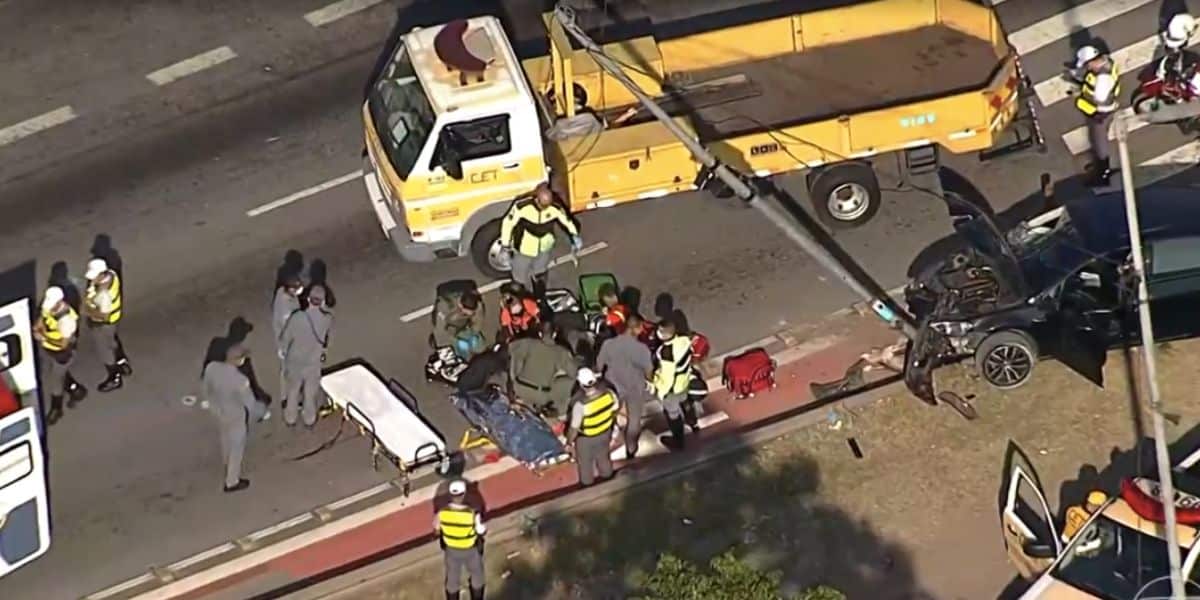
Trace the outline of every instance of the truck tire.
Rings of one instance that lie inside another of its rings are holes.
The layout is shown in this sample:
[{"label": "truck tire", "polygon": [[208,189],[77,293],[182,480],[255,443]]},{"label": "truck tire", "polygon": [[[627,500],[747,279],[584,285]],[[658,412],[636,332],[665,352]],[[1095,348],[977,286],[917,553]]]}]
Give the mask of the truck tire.
[{"label": "truck tire", "polygon": [[877,213],[881,205],[881,193],[878,180],[871,166],[867,164],[850,162],[839,164],[820,170],[809,179],[809,191],[817,216],[829,226],[836,229],[848,229],[857,227],[866,223]]},{"label": "truck tire", "polygon": [[478,229],[471,241],[470,254],[473,262],[478,270],[491,279],[502,279],[508,277],[511,269],[506,257],[500,256],[500,243],[501,219],[495,219],[486,223]]}]

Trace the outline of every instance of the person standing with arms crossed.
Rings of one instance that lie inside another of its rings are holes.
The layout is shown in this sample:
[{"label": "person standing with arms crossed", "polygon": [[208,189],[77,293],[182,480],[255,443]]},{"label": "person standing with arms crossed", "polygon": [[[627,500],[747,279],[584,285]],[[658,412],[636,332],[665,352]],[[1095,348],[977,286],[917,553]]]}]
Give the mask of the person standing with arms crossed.
[{"label": "person standing with arms crossed", "polygon": [[284,421],[287,426],[294,426],[302,406],[302,416],[305,427],[312,428],[316,423],[320,394],[321,365],[325,360],[333,316],[324,306],[324,290],[322,286],[312,286],[308,293],[309,305],[302,310],[293,312],[285,324],[282,337],[284,353],[284,370],[288,402],[284,409]]},{"label": "person standing with arms crossed", "polygon": [[648,384],[653,372],[653,357],[649,349],[639,338],[643,325],[642,316],[630,313],[625,322],[626,326],[623,333],[607,340],[602,344],[597,359],[596,366],[613,385],[625,408],[627,419],[624,436],[627,459],[633,459],[637,453],[645,404],[650,398]]},{"label": "person standing with arms crossed", "polygon": [[438,534],[444,554],[445,576],[445,596],[447,600],[460,600],[462,569],[467,570],[471,600],[483,600],[485,588],[485,575],[483,557],[483,536],[488,532],[479,512],[466,503],[467,484],[462,480],[454,480],[449,484],[450,501],[448,505],[437,512],[434,519],[434,529]]},{"label": "person standing with arms crossed", "polygon": [[304,290],[301,279],[297,273],[286,273],[280,279],[272,299],[272,328],[277,349],[277,356],[280,361],[280,385],[279,392],[281,402],[285,412],[289,404],[287,396],[288,388],[283,365],[285,354],[284,350],[283,337],[284,328],[290,316],[301,309],[300,297]]},{"label": "person standing with arms crossed", "polygon": [[209,362],[204,368],[203,379],[204,396],[218,421],[223,460],[225,465],[224,490],[227,494],[249,488],[249,480],[241,477],[241,467],[244,455],[249,424],[251,420],[258,422],[266,421],[271,416],[264,403],[256,401],[249,380],[239,369],[245,361],[247,354],[245,347],[240,344],[232,344],[227,347],[223,361]]},{"label": "person standing with arms crossed", "polygon": [[501,225],[500,243],[511,258],[511,280],[531,290],[538,301],[544,303],[547,286],[548,271],[551,261],[551,254],[556,242],[554,230],[556,224],[562,227],[570,237],[570,241],[573,251],[578,252],[583,246],[577,225],[547,183],[541,183],[535,189],[532,195],[517,199],[503,218]]},{"label": "person standing with arms crossed", "polygon": [[49,426],[57,423],[63,415],[63,405],[64,395],[71,395],[66,407],[72,408],[86,396],[88,390],[74,380],[70,372],[78,339],[78,315],[65,299],[63,288],[52,286],[45,291],[41,304],[41,315],[33,327],[33,337],[38,341],[45,358],[43,363],[47,387],[51,400],[51,406],[44,418]]},{"label": "person standing with arms crossed", "polygon": [[123,301],[120,278],[115,271],[109,268],[105,260],[100,258],[94,258],[88,263],[85,275],[88,283],[84,299],[84,310],[87,316],[90,333],[96,354],[106,367],[108,377],[98,385],[97,389],[102,392],[110,392],[123,387],[123,377],[132,376],[132,369],[127,358],[121,351],[118,342],[118,325],[123,315]]},{"label": "person standing with arms crossed", "polygon": [[578,469],[579,482],[583,486],[591,486],[597,476],[603,481],[613,477],[613,468],[610,443],[619,405],[619,397],[603,383],[595,372],[585,367],[578,370],[577,380],[581,387],[571,405],[567,445],[573,449]]}]

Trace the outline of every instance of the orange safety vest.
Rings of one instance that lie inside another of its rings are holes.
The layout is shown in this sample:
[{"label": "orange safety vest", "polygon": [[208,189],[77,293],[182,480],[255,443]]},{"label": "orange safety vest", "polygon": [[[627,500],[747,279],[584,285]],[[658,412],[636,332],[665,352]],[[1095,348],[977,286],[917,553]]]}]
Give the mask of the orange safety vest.
[{"label": "orange safety vest", "polygon": [[521,314],[517,315],[512,314],[507,305],[504,305],[501,310],[500,319],[502,327],[510,334],[514,335],[528,330],[533,327],[538,320],[539,316],[539,308],[536,302],[529,298],[522,299],[523,310]]},{"label": "orange safety vest", "polygon": [[605,324],[619,334],[624,332],[626,328],[626,323],[628,316],[628,309],[622,304],[617,304],[605,310]]}]

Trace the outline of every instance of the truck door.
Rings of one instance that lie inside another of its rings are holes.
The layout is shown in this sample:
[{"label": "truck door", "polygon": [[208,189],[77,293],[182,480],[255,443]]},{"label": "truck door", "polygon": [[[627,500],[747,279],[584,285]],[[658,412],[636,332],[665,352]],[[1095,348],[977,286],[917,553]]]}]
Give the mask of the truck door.
[{"label": "truck door", "polygon": [[0,578],[46,553],[50,545],[50,529],[44,456],[37,423],[37,414],[34,407],[26,407],[0,419]]},{"label": "truck door", "polygon": [[1061,542],[1053,520],[1053,516],[1041,487],[1030,469],[1016,460],[1010,467],[1000,516],[1003,538],[1009,558],[1023,578],[1031,580],[1042,574],[1062,552]]}]

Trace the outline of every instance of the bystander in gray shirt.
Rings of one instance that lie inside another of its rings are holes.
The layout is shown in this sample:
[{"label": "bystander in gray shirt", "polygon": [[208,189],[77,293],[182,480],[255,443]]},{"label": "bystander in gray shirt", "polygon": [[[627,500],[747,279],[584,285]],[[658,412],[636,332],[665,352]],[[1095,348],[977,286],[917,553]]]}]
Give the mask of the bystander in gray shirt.
[{"label": "bystander in gray shirt", "polygon": [[256,420],[262,418],[265,406],[256,401],[248,378],[239,371],[237,367],[226,362],[214,361],[205,366],[203,376],[204,397],[209,403],[209,407],[224,427],[244,427],[247,419]]},{"label": "bystander in gray shirt", "polygon": [[613,385],[618,396],[627,398],[637,394],[645,393],[647,374],[653,368],[653,358],[648,347],[631,335],[621,334],[604,342],[597,357],[596,366]]},{"label": "bystander in gray shirt", "polygon": [[281,349],[283,350],[285,363],[292,366],[311,366],[320,364],[328,339],[333,317],[331,313],[318,307],[311,306],[304,310],[293,313],[288,319],[281,340]]},{"label": "bystander in gray shirt", "polygon": [[282,286],[276,289],[272,304],[272,326],[277,346],[282,350],[283,347],[281,341],[288,318],[294,312],[300,309],[300,303],[298,298],[290,293]]}]

